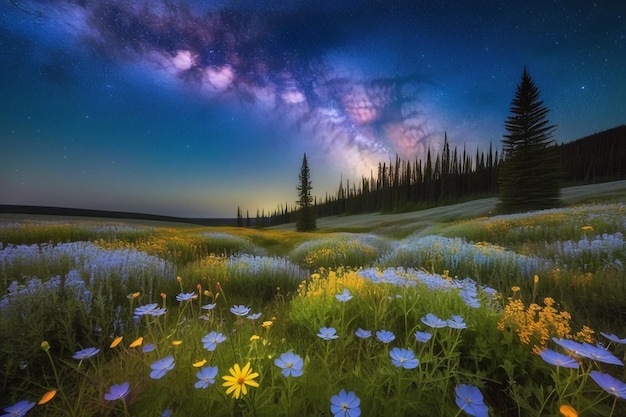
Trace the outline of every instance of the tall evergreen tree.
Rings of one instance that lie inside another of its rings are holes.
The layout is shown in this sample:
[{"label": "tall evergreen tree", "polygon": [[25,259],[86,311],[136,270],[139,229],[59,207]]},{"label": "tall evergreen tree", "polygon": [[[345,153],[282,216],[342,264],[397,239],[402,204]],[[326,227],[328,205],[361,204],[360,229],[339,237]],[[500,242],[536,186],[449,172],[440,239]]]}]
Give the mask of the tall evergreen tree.
[{"label": "tall evergreen tree", "polygon": [[504,123],[508,133],[504,135],[503,142],[504,161],[501,166],[498,179],[500,199],[498,206],[499,211],[504,212],[524,211],[554,207],[560,205],[560,187],[561,171],[557,152],[552,137],[555,126],[550,124],[547,118],[548,110],[539,99],[539,90],[525,67],[510,108],[511,114]]},{"label": "tall evergreen tree", "polygon": [[311,194],[312,187],[310,177],[310,172],[305,152],[299,176],[299,184],[297,187],[299,199],[297,201],[299,208],[296,220],[296,227],[297,231],[312,231],[316,229],[316,219],[315,208],[313,204],[313,198]]}]

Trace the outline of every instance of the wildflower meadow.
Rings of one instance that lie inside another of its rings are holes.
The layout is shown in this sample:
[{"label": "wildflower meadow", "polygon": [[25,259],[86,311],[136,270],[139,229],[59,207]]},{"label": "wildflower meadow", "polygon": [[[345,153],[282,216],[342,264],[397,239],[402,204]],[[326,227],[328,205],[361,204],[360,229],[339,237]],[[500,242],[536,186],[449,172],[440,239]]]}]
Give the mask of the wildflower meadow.
[{"label": "wildflower meadow", "polygon": [[175,226],[106,220],[25,219],[6,215],[0,219],[0,404],[1,416],[322,416],[345,417],[372,416],[626,416],[626,286],[625,261],[626,205],[612,200],[524,214],[447,221],[430,225],[427,232],[379,228],[308,233],[274,229],[216,228],[187,225]]}]

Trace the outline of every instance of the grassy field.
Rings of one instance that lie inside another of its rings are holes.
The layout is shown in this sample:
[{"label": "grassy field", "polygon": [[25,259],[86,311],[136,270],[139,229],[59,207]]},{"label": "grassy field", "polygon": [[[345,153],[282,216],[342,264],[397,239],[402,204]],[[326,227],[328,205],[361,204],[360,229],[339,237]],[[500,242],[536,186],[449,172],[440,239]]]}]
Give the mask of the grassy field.
[{"label": "grassy field", "polygon": [[292,224],[262,230],[87,218],[7,215],[0,217],[0,406],[9,415],[88,416],[220,415],[423,416],[615,416],[626,415],[626,375],[622,361],[626,358],[626,275],[623,262],[626,257],[626,181],[563,189],[563,208],[514,215],[493,216],[494,198],[415,212],[390,215],[373,214],[319,219],[317,233],[296,233]]}]

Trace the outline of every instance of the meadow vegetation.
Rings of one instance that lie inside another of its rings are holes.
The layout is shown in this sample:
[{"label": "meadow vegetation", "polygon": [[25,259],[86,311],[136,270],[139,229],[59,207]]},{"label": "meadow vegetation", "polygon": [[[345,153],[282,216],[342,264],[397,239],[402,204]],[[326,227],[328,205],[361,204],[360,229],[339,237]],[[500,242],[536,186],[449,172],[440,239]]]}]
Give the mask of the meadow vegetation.
[{"label": "meadow vegetation", "polygon": [[565,416],[626,415],[626,384],[625,273],[626,193],[612,193],[608,201],[599,194],[564,208],[491,217],[488,202],[471,214],[462,206],[429,213],[404,214],[359,224],[349,217],[320,221],[316,233],[300,233],[287,229],[216,228],[117,221],[46,218],[30,219],[7,215],[0,219],[0,407],[8,415],[74,416],[187,416],[207,413],[218,416],[324,415],[329,416]]}]

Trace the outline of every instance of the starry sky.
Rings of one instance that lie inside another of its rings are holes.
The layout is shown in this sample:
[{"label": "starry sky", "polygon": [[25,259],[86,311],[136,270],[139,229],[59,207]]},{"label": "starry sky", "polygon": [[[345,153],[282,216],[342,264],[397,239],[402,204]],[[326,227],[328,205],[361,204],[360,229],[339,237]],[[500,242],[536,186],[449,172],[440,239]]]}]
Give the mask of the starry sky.
[{"label": "starry sky", "polygon": [[5,0],[0,3],[0,204],[38,205],[124,211],[187,217],[234,217],[238,207],[254,216],[257,209],[272,211],[283,205],[295,206],[298,179],[303,153],[307,153],[314,196],[335,195],[341,179],[359,180],[398,155],[404,159],[425,158],[426,150],[440,151],[445,131],[452,146],[474,150],[500,149],[510,105],[525,65],[539,88],[551,122],[557,125],[555,142],[565,142],[626,123],[626,5],[623,1],[539,0],[518,1],[420,0],[166,0]]}]

